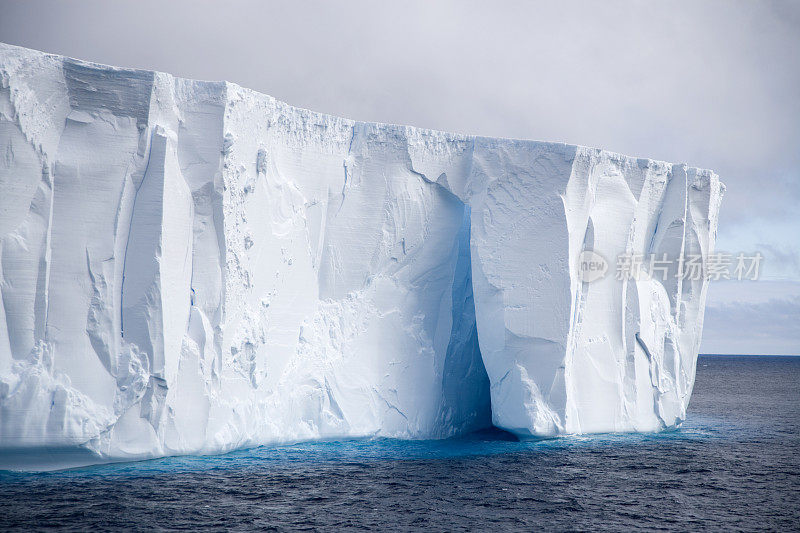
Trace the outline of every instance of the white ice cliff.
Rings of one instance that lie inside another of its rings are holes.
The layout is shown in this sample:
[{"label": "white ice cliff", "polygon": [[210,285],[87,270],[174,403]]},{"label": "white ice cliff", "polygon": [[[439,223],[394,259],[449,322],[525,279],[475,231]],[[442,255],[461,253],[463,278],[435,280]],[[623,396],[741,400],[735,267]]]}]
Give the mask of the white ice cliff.
[{"label": "white ice cliff", "polygon": [[[677,425],[684,417],[693,385],[707,282],[649,275],[623,283],[613,276],[614,258],[623,253],[712,253],[722,186],[713,172],[565,144],[473,137],[398,126],[357,122],[300,109],[230,83],[183,80],[161,73],[107,67],[0,44],[0,468],[21,464],[37,467],[220,451],[265,443],[364,436],[442,439],[493,424],[522,436],[619,431],[651,431]],[[581,280],[576,258],[587,249],[611,262],[609,275],[591,283]]]}]

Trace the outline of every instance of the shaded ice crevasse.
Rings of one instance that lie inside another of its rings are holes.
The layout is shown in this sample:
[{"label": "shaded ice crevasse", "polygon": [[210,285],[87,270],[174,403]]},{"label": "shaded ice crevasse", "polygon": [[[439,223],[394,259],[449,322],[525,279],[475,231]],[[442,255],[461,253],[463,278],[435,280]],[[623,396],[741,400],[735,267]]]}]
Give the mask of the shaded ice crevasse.
[{"label": "shaded ice crevasse", "polygon": [[642,280],[622,284],[610,276],[590,284],[581,282],[574,263],[581,251],[591,249],[609,259],[621,253],[712,253],[722,186],[713,172],[565,144],[475,137],[381,124],[361,123],[299,109],[233,84],[184,80],[160,73],[112,68],[4,45],[0,47],[0,292],[0,455],[6,463],[48,468],[42,449],[72,450],[76,462],[132,459],[182,453],[211,453],[270,442],[377,435],[404,438],[444,438],[494,424],[522,436],[613,431],[653,431],[681,423],[691,393],[706,290],[705,282]]}]

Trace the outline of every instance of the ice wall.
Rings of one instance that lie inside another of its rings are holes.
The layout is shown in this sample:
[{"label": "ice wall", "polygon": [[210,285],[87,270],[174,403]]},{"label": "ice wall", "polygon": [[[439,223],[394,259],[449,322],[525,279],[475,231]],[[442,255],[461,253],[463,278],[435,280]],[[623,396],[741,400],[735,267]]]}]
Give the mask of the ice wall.
[{"label": "ice wall", "polygon": [[690,249],[704,255],[712,252],[722,186],[714,173],[563,144],[478,138],[382,124],[361,123],[299,109],[229,83],[197,82],[151,72],[111,68],[0,44],[0,465],[40,468],[67,464],[67,451],[81,451],[74,463],[220,451],[269,442],[376,435],[406,438],[444,438],[494,424],[521,435],[647,430],[675,426],[685,417],[702,325],[706,282],[659,281],[652,276],[623,283],[610,276],[594,283],[581,282],[576,259],[586,249],[610,258],[623,252],[675,254]]}]

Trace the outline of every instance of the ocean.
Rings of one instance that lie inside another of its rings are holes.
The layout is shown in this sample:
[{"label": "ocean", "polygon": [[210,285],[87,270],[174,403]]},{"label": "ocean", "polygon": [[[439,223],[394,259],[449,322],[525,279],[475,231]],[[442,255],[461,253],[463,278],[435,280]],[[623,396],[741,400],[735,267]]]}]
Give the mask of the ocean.
[{"label": "ocean", "polygon": [[441,441],[358,440],[264,447],[211,457],[181,457],[35,474],[0,472],[0,530],[24,530],[57,527],[79,530],[158,529],[309,530],[313,529],[550,530],[800,530],[800,357],[700,356],[697,379],[686,422],[677,430],[656,434],[609,434],[520,442],[500,430],[487,430],[463,438]]}]

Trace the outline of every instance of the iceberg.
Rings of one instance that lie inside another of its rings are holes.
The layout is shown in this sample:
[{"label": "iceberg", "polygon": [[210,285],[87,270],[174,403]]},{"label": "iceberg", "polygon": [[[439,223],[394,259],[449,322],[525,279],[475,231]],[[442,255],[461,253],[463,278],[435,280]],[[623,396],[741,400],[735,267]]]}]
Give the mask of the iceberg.
[{"label": "iceberg", "polygon": [[[215,453],[269,443],[376,436],[411,439],[447,438],[494,425],[524,438],[598,432],[656,431],[681,424],[691,394],[702,328],[707,279],[684,279],[672,269],[662,280],[645,264],[642,277],[621,281],[614,276],[614,259],[621,254],[697,254],[704,263],[713,251],[723,185],[711,171],[559,143],[475,137],[393,125],[360,122],[300,109],[231,83],[194,81],[156,72],[109,67],[7,45],[0,48],[0,468],[49,468],[193,453]],[[579,258],[587,253],[608,262],[606,275],[587,280]]]}]

